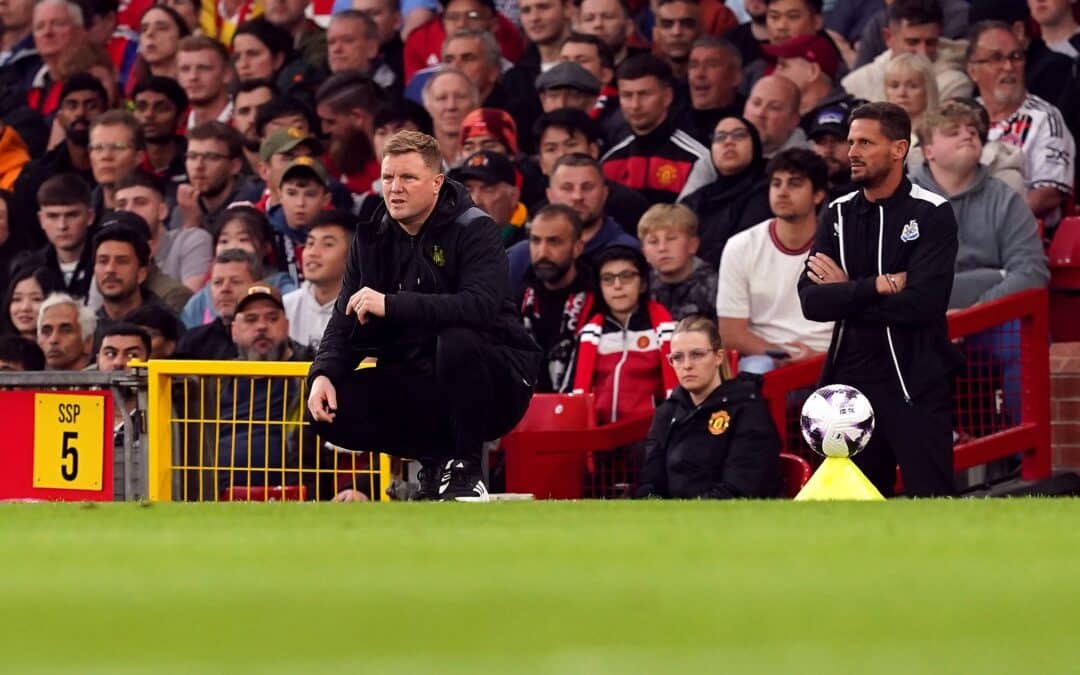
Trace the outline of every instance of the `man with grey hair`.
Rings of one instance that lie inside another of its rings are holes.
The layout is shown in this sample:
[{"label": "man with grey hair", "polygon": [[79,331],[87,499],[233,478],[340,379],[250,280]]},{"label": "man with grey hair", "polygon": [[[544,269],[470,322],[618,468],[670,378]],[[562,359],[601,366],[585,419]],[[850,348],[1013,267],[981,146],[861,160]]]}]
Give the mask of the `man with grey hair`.
[{"label": "man with grey hair", "polygon": [[480,106],[480,96],[476,86],[464,72],[456,68],[444,67],[431,76],[424,86],[422,93],[423,106],[432,119],[434,136],[438,141],[445,161],[448,165],[457,159],[460,151],[461,140],[460,135],[462,122],[466,115]]},{"label": "man with grey hair", "polygon": [[358,9],[346,9],[334,14],[327,29],[327,54],[330,73],[335,74],[348,70],[361,72],[370,76],[373,81],[386,92],[388,101],[401,99],[403,83],[397,72],[387,61],[380,49],[380,36],[378,24],[369,14]]},{"label": "man with grey hair", "polygon": [[262,278],[262,267],[252,254],[240,249],[229,249],[218,254],[211,268],[209,286],[212,307],[218,316],[204,325],[191,326],[181,337],[177,345],[174,358],[217,360],[232,359],[237,355],[230,329],[242,291]]},{"label": "man with grey hair", "polygon": [[493,92],[499,80],[502,68],[502,58],[497,45],[491,33],[477,30],[462,30],[448,36],[442,45],[442,62],[447,66],[462,71],[478,89],[481,101],[486,101]]},{"label": "man with grey hair", "polygon": [[497,108],[507,111],[517,122],[519,146],[523,152],[530,153],[535,150],[535,141],[531,132],[534,122],[542,113],[536,89],[530,78],[520,76],[520,71],[513,77],[502,77],[503,64],[496,41],[490,33],[472,30],[464,30],[449,35],[443,45],[443,62],[448,66],[461,70],[476,85],[483,108]]},{"label": "man with grey hair", "polygon": [[84,370],[91,364],[93,349],[93,340],[97,325],[97,321],[93,311],[66,293],[54,293],[44,300],[39,308],[38,321],[38,345],[45,354],[47,370],[60,371],[75,371]]},{"label": "man with grey hair", "polygon": [[54,111],[50,105],[54,88],[58,88],[62,79],[61,61],[72,48],[81,44],[84,38],[87,18],[80,4],[66,0],[38,0],[34,7],[32,17],[32,36],[38,58],[37,67],[28,69],[21,84],[23,90],[27,92],[30,107],[40,114],[50,114]]},{"label": "man with grey hair", "polygon": [[346,9],[333,15],[327,29],[327,59],[330,72],[334,74],[347,70],[355,70],[367,73],[372,62],[378,54],[378,30],[376,24],[367,14],[355,9]]}]

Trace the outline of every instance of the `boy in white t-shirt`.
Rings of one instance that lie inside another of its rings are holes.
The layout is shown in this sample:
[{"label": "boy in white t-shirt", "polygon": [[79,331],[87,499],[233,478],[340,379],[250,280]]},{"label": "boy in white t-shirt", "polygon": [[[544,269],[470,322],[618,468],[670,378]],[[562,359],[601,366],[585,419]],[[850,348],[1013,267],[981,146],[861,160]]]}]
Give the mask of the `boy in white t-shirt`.
[{"label": "boy in white t-shirt", "polygon": [[770,181],[769,200],[775,218],[767,220],[731,237],[722,255],[718,281],[717,312],[720,332],[725,346],[740,352],[739,370],[764,374],[779,366],[810,357],[828,349],[833,324],[814,322],[804,318],[797,290],[798,280],[805,270],[805,262],[817,228],[817,214],[827,190],[828,169],[823,159],[811,151],[798,148],[783,151],[772,158],[765,169]]}]

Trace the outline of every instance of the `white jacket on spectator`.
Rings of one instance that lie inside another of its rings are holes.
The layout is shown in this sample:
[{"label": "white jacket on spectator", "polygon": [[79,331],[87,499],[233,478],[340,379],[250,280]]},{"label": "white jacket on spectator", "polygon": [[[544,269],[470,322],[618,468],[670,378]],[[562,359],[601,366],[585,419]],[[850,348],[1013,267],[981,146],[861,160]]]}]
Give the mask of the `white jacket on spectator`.
[{"label": "white jacket on spectator", "polygon": [[305,280],[300,287],[284,295],[282,299],[285,307],[285,312],[289,322],[289,337],[302,345],[317,348],[331,316],[336,296],[325,304],[319,304],[315,296],[311,282]]},{"label": "white jacket on spectator", "polygon": [[[963,56],[967,41],[940,38],[937,57],[933,64],[939,92],[939,99],[943,101],[955,97],[971,97],[975,87],[963,70]],[[873,102],[885,100],[885,74],[889,63],[894,56],[891,50],[886,50],[870,63],[851,72],[841,80],[841,84],[852,96]]]}]

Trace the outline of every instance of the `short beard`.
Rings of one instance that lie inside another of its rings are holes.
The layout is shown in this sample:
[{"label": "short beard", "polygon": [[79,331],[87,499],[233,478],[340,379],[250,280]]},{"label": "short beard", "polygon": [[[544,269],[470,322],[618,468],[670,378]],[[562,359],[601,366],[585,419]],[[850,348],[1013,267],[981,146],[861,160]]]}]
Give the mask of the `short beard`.
[{"label": "short beard", "polygon": [[571,262],[565,265],[558,265],[548,260],[543,260],[533,264],[533,272],[537,279],[545,283],[552,283],[557,282],[565,278],[573,263]]},{"label": "short beard", "polygon": [[838,184],[846,183],[851,181],[851,166],[845,166],[841,164],[837,166],[829,171],[828,178],[831,183]]},{"label": "short beard", "polygon": [[107,295],[103,293],[102,294],[103,299],[113,303],[125,301],[132,297],[138,290],[138,288],[134,288],[127,291]]},{"label": "short beard", "polygon": [[87,147],[89,143],[89,130],[88,126],[85,130],[81,129],[78,130],[70,128],[64,129],[66,139],[73,145],[83,148]]},{"label": "short beard", "polygon": [[864,178],[856,179],[853,175],[851,179],[854,185],[864,188],[872,188],[882,183],[884,179],[888,176],[888,171],[877,174],[872,174],[864,173]]},{"label": "short beard", "polygon": [[285,353],[286,343],[282,342],[273,346],[268,352],[260,353],[253,349],[238,347],[238,353],[240,360],[251,361],[282,361]]},{"label": "short beard", "polygon": [[201,195],[205,198],[214,199],[223,194],[230,185],[230,180],[228,176],[224,180],[217,184],[211,185],[208,189],[201,191]]},{"label": "short beard", "polygon": [[172,142],[175,137],[175,134],[160,134],[152,135],[144,133],[144,139],[146,144],[151,145],[163,145]]}]

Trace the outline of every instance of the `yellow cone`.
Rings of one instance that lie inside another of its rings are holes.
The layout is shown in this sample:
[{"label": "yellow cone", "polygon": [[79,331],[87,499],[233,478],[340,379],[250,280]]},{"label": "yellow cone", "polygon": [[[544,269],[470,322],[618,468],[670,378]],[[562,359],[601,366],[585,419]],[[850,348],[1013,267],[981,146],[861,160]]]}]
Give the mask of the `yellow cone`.
[{"label": "yellow cone", "polygon": [[850,500],[855,501],[869,501],[884,500],[883,496],[848,457],[827,457],[795,498],[796,501]]}]

